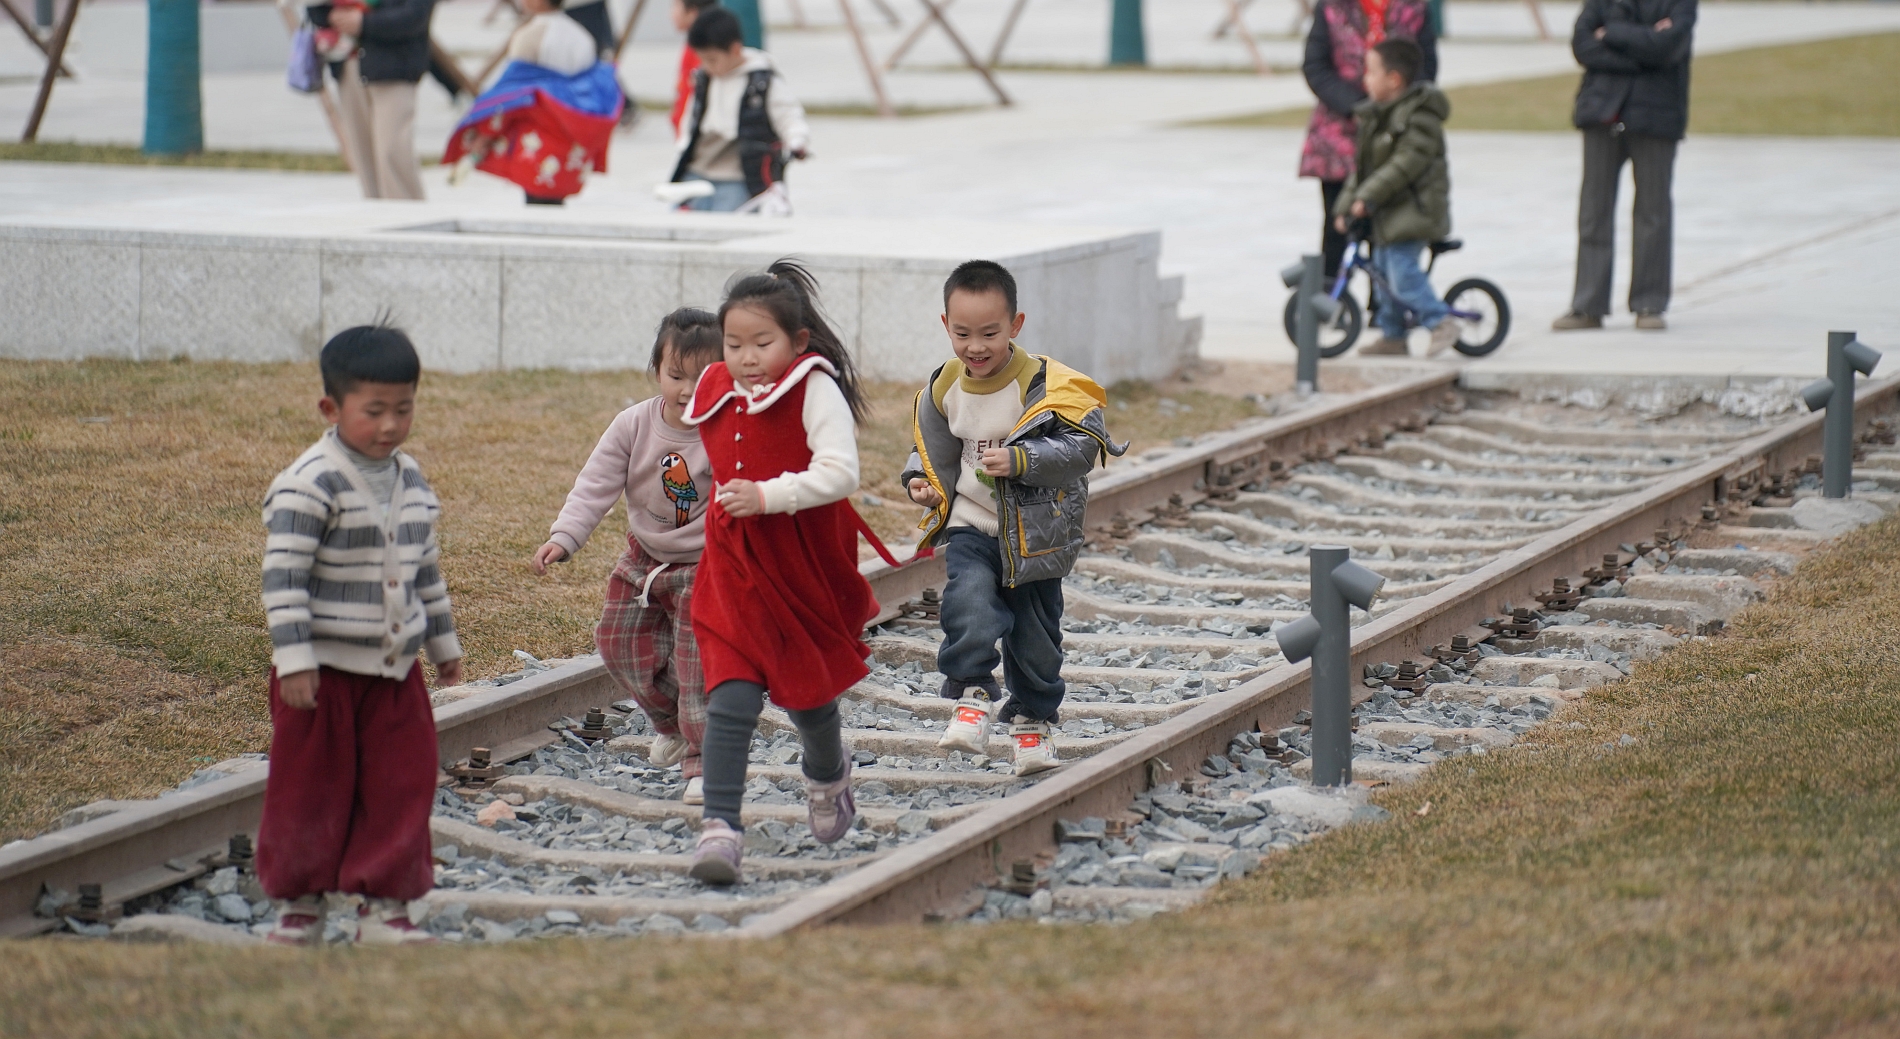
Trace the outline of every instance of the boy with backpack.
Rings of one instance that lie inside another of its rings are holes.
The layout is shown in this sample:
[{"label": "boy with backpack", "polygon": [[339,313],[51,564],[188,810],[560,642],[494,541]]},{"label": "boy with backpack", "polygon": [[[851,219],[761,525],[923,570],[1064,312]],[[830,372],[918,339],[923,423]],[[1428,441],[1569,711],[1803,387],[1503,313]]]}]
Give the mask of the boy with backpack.
[{"label": "boy with backpack", "polygon": [[774,214],[789,214],[790,206],[782,184],[788,159],[805,159],[810,135],[804,111],[765,52],[744,46],[739,18],[727,8],[716,6],[701,11],[688,32],[687,42],[702,66],[693,75],[693,97],[686,117],[679,126],[672,183],[695,180],[710,182],[713,194],[688,201],[684,208],[703,211],[734,211],[746,208]]},{"label": "boy with backpack", "polygon": [[1463,326],[1434,291],[1418,260],[1427,244],[1450,234],[1449,181],[1443,124],[1450,111],[1449,100],[1431,83],[1420,79],[1425,59],[1416,42],[1390,37],[1367,51],[1363,83],[1369,98],[1354,110],[1358,128],[1356,171],[1341,190],[1334,212],[1335,224],[1344,233],[1352,220],[1370,220],[1374,263],[1392,290],[1377,293],[1381,338],[1357,351],[1362,355],[1407,355],[1405,311],[1410,309],[1418,324],[1433,331],[1427,357],[1441,354],[1458,343]]},{"label": "boy with backpack", "polygon": [[1063,583],[1081,549],[1090,469],[1128,447],[1110,441],[1104,420],[1105,392],[1085,375],[1047,357],[1028,354],[1012,341],[1023,327],[1014,277],[998,263],[974,259],[955,268],[945,285],[944,325],[956,357],[935,371],[915,402],[914,452],[901,477],[913,502],[930,509],[918,549],[933,548],[944,554],[948,576],[940,613],[944,634],[936,668],[946,677],[941,695],[957,702],[939,747],[985,755],[1001,695],[993,675],[1000,659],[1010,694],[999,715],[1011,720],[1014,772],[1020,777],[1058,766],[1052,731],[1066,688],[1061,676]]}]

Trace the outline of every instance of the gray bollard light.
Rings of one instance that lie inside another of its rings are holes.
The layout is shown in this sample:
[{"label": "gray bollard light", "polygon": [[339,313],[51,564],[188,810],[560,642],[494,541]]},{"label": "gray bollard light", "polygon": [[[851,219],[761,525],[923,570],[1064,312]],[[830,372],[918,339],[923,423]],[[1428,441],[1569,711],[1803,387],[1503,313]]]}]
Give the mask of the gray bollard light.
[{"label": "gray bollard light", "polygon": [[1882,357],[1881,353],[1858,342],[1853,332],[1831,331],[1828,342],[1827,377],[1810,384],[1800,392],[1809,411],[1827,410],[1824,426],[1823,481],[1824,496],[1828,498],[1846,498],[1851,488],[1853,458],[1855,373],[1870,376]]},{"label": "gray bollard light", "polygon": [[1297,352],[1296,377],[1296,393],[1303,398],[1317,391],[1319,356],[1318,338],[1320,321],[1330,320],[1340,305],[1323,292],[1323,260],[1318,255],[1304,255],[1300,263],[1282,269],[1281,278],[1286,287],[1296,289],[1294,335]]},{"label": "gray bollard light", "polygon": [[1319,786],[1340,786],[1351,782],[1351,746],[1350,605],[1369,610],[1387,578],[1350,561],[1350,549],[1342,546],[1310,545],[1310,613],[1276,632],[1278,647],[1287,660],[1295,663],[1311,658],[1313,784]]}]

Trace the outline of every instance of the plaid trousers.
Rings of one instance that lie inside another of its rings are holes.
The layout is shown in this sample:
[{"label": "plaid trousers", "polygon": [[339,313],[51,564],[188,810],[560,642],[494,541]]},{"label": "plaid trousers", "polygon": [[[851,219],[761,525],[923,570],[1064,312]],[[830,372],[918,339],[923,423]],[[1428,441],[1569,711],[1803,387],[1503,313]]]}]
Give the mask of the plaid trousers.
[{"label": "plaid trousers", "polygon": [[707,718],[707,695],[691,618],[691,598],[696,566],[692,564],[662,564],[648,556],[629,534],[629,548],[609,579],[603,613],[595,634],[596,645],[610,674],[642,708],[657,732],[685,737],[690,749],[680,765],[686,778],[701,775],[701,750]]}]

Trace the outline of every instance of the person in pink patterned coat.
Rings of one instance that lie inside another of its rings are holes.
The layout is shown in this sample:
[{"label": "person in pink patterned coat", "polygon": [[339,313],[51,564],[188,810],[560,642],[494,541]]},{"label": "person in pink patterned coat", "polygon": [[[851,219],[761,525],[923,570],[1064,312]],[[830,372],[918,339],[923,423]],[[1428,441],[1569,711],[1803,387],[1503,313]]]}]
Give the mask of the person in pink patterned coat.
[{"label": "person in pink patterned coat", "polygon": [[1354,172],[1357,129],[1352,110],[1367,97],[1361,84],[1366,52],[1388,36],[1413,39],[1424,53],[1423,81],[1435,81],[1437,69],[1436,37],[1432,29],[1425,0],[1320,0],[1305,44],[1303,72],[1309,87],[1318,99],[1301,154],[1299,177],[1319,179],[1322,191],[1322,251],[1326,278],[1335,277],[1344,252],[1345,237],[1333,224],[1331,215],[1342,185]]}]

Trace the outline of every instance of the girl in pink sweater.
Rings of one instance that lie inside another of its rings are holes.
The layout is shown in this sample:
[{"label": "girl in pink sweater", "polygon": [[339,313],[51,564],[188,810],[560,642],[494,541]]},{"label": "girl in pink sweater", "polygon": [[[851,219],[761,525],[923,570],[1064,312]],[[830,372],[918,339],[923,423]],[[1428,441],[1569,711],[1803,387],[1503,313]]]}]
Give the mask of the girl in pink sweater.
[{"label": "girl in pink sweater", "polygon": [[690,615],[694,574],[705,543],[705,513],[713,487],[710,463],[695,427],[682,421],[702,369],[723,355],[723,339],[717,317],[703,310],[681,308],[662,320],[649,364],[660,385],[660,393],[619,413],[603,434],[578,477],[547,539],[530,560],[537,575],[577,553],[604,516],[624,495],[629,523],[628,548],[609,580],[604,610],[594,638],[608,671],[646,713],[657,734],[648,758],[657,767],[681,764],[685,803],[702,804],[701,747],[706,721],[707,697]]}]

